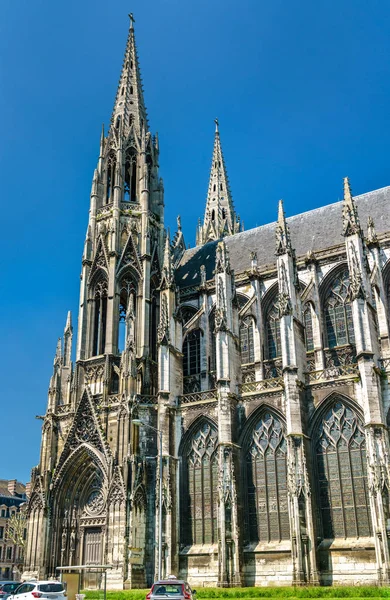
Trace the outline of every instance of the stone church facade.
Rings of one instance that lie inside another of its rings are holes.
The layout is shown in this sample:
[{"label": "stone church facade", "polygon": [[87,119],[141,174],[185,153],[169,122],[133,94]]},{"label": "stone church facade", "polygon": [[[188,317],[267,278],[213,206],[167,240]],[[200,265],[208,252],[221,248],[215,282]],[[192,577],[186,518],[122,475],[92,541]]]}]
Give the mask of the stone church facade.
[{"label": "stone church facade", "polygon": [[[109,564],[108,588],[146,587],[156,575],[159,556],[159,488],[162,484],[162,574],[174,573],[196,586],[373,583],[390,583],[389,436],[390,198],[390,187],[353,197],[348,179],[344,180],[344,200],[286,219],[281,201],[276,222],[244,232],[233,205],[217,123],[204,221],[198,223],[196,248],[186,249],[180,223],[171,241],[164,228],[164,186],[159,174],[159,141],[149,130],[132,22],[108,135],[102,132],[98,164],[93,176],[88,226],[82,261],[76,359],[71,361],[73,327],[70,314],[56,352],[43,424],[40,463],[33,471],[24,576],[50,577],[60,565]],[[162,473],[159,468],[159,439],[153,427],[162,432]],[[145,424],[133,426],[134,418]]]}]

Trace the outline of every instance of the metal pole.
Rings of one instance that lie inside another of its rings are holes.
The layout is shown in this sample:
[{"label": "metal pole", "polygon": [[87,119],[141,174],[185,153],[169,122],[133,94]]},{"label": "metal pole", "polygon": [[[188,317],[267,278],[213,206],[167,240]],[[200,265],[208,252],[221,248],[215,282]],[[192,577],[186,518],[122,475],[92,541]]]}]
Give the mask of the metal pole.
[{"label": "metal pole", "polygon": [[158,579],[161,580],[162,576],[162,519],[163,513],[162,498],[163,476],[163,462],[162,449],[163,451],[162,442],[162,430],[158,431],[159,437],[159,524],[158,547]]}]

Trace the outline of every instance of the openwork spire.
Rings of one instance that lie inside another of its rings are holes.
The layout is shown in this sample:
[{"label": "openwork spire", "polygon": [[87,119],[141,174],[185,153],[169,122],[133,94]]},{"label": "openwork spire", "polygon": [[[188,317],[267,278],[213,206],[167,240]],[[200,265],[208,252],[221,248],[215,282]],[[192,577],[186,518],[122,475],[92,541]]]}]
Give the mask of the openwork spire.
[{"label": "openwork spire", "polygon": [[213,240],[217,240],[227,235],[232,235],[242,230],[239,217],[235,212],[227,175],[226,167],[222,151],[219,130],[219,124],[217,119],[215,119],[215,133],[213,153],[204,220],[203,225],[199,225],[197,235],[197,245],[201,245]]},{"label": "openwork spire", "polygon": [[360,224],[356,205],[354,200],[352,194],[349,178],[345,176],[344,181],[344,189],[343,212],[343,235],[346,236],[352,235],[358,233],[360,234],[361,232]]},{"label": "openwork spire", "polygon": [[289,229],[286,221],[283,204],[283,200],[280,199],[278,209],[278,218],[275,231],[276,237],[276,255],[279,255],[287,253],[291,253],[292,249]]},{"label": "openwork spire", "polygon": [[147,114],[143,94],[143,90],[135,39],[134,28],[134,19],[132,14],[130,14],[130,25],[122,69],[111,120],[111,127],[120,128],[127,134],[132,124],[139,135],[143,129],[148,130]]}]

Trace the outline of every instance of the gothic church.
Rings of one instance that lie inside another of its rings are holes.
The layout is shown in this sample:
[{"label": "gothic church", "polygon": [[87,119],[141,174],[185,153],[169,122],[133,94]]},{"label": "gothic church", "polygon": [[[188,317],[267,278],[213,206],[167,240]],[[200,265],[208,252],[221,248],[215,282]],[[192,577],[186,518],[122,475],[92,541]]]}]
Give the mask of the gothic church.
[{"label": "gothic church", "polygon": [[[40,463],[33,471],[24,577],[51,577],[60,565],[109,564],[108,587],[114,589],[145,587],[153,581],[161,558],[163,575],[174,573],[196,586],[211,586],[367,583],[390,584],[389,374],[390,370],[390,186],[353,198],[348,178],[344,180],[344,200],[286,219],[281,201],[275,222],[245,232],[234,208],[217,124],[204,220],[197,226],[197,247],[186,249],[180,222],[172,241],[164,228],[164,186],[159,174],[159,140],[149,131],[132,20],[108,135],[102,131],[99,156],[92,183],[88,226],[82,261],[76,359],[72,364],[72,320],[68,314],[63,338],[58,342],[43,423]],[[161,547],[158,514],[162,505]]]}]

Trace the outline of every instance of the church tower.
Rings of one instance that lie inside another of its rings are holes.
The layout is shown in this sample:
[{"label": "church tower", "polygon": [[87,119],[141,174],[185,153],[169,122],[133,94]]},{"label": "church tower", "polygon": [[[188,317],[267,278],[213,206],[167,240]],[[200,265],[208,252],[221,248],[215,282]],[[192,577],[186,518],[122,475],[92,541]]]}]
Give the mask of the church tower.
[{"label": "church tower", "polygon": [[29,543],[26,554],[26,576],[43,578],[56,575],[56,566],[95,563],[114,565],[108,574],[109,587],[144,586],[153,573],[145,573],[145,562],[153,567],[154,543],[146,540],[146,487],[154,489],[156,465],[151,467],[139,458],[139,449],[153,456],[155,441],[132,428],[131,417],[134,410],[148,423],[157,391],[157,339],[160,273],[165,244],[163,186],[158,170],[159,150],[157,135],[153,136],[148,125],[134,31],[134,19],[130,14],[130,25],[123,64],[108,133],[102,130],[98,163],[93,175],[88,225],[82,260],[76,363],[74,369],[70,363],[72,328],[70,314],[67,320],[63,340],[58,342],[49,392],[48,408],[43,420],[43,432],[40,465],[33,470],[33,488],[29,510]]}]

